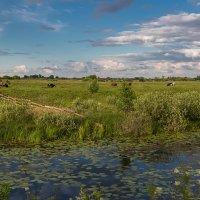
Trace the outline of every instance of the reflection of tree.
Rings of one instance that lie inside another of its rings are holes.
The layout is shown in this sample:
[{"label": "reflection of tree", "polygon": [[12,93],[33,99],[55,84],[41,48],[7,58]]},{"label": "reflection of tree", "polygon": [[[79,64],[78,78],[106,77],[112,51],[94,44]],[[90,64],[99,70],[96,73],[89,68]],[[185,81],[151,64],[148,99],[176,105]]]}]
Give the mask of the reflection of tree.
[{"label": "reflection of tree", "polygon": [[157,150],[153,150],[150,154],[147,160],[154,163],[161,162],[170,162],[177,159],[179,156],[179,152],[174,152],[169,150],[163,149],[155,149]]},{"label": "reflection of tree", "polygon": [[121,170],[123,171],[129,168],[130,166],[131,168],[131,158],[125,154],[120,154],[120,162]]},{"label": "reflection of tree", "polygon": [[120,161],[121,165],[123,165],[123,157],[126,159],[130,160],[132,158],[143,160],[147,161],[151,163],[165,163],[172,162],[180,158],[180,154],[184,153],[185,155],[190,156],[190,155],[195,153],[196,151],[198,154],[199,150],[199,147],[198,149],[196,145],[192,146],[191,144],[190,146],[184,145],[175,145],[171,146],[166,145],[162,145],[158,144],[160,145],[155,145],[142,147],[137,149],[138,148],[135,148],[130,145],[123,148],[123,147],[119,149]]}]

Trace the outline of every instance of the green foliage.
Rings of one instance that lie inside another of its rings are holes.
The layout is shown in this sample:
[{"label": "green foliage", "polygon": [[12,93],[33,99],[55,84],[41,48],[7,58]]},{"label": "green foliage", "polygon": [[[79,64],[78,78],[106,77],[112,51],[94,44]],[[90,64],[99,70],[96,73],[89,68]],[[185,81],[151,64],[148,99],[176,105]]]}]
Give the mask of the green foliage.
[{"label": "green foliage", "polygon": [[14,143],[18,142],[19,143],[39,143],[45,141],[53,140],[62,138],[66,136],[69,137],[78,130],[80,126],[83,122],[83,118],[75,116],[69,116],[64,114],[54,113],[41,113],[38,115],[34,114],[32,110],[28,106],[17,105],[1,101],[0,100],[0,126],[1,128],[0,141],[5,142]]},{"label": "green foliage", "polygon": [[173,94],[175,95],[168,93],[165,92],[161,93],[149,93],[143,96],[139,97],[135,103],[135,110],[146,115],[151,118],[152,133],[165,132],[180,132],[185,130],[187,125],[187,121],[184,115],[184,111],[181,109],[182,107],[179,100],[178,96],[181,95],[184,97],[185,95],[184,93],[180,94]]},{"label": "green foliage", "polygon": [[72,106],[76,111],[76,112],[83,113],[93,111],[98,112],[96,111],[100,111],[104,109],[101,103],[96,101],[93,99],[89,99],[85,100],[81,99],[79,97],[77,98],[73,101]]},{"label": "green foliage", "polygon": [[9,195],[11,190],[10,184],[6,183],[1,183],[0,186],[0,199],[3,200],[8,200],[9,199]]},{"label": "green foliage", "polygon": [[134,137],[139,137],[144,136],[150,133],[151,128],[150,117],[144,114],[145,113],[133,112],[129,112],[125,117],[125,118],[121,124],[121,130],[122,134],[127,135]]},{"label": "green foliage", "polygon": [[125,112],[128,112],[133,110],[133,100],[136,99],[136,95],[134,91],[133,91],[131,87],[124,82],[123,81],[122,86],[120,91],[119,100],[119,106],[118,104],[119,109]]},{"label": "green foliage", "polygon": [[95,79],[90,83],[89,87],[89,91],[92,93],[97,93],[99,89],[99,85],[97,79]]}]

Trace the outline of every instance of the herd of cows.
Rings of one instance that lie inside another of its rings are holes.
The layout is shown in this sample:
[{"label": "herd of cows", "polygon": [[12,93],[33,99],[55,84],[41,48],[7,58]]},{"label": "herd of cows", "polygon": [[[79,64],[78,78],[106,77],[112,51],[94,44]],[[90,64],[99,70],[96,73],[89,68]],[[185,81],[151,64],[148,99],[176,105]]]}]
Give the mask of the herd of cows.
[{"label": "herd of cows", "polygon": [[[0,80],[0,87],[9,87],[10,82],[8,81],[4,81]],[[48,89],[49,88],[53,88],[57,86],[56,85],[52,83],[51,83],[47,84]],[[175,82],[169,82],[171,83],[167,83],[167,86],[175,86]],[[114,87],[118,85],[117,82],[111,82],[111,86],[115,86]],[[130,82],[129,82],[126,84],[130,86],[133,84]]]}]

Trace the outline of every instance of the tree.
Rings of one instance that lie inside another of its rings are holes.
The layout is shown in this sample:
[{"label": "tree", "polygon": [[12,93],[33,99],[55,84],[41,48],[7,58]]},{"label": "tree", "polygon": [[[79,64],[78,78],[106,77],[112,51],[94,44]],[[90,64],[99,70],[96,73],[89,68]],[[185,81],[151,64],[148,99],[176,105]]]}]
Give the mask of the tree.
[{"label": "tree", "polygon": [[89,86],[89,90],[91,93],[95,93],[98,92],[99,88],[99,83],[98,85],[97,79],[96,79],[92,80],[92,81]]},{"label": "tree", "polygon": [[87,78],[92,79],[92,80],[97,79],[97,76],[95,75],[91,75],[87,76]]},{"label": "tree", "polygon": [[20,77],[20,76],[15,75],[14,74],[13,79],[18,79],[19,81]]},{"label": "tree", "polygon": [[123,81],[122,86],[120,90],[119,103],[119,109],[125,112],[132,111],[133,109],[133,100],[136,99],[136,95],[135,93],[129,85],[124,82]]}]

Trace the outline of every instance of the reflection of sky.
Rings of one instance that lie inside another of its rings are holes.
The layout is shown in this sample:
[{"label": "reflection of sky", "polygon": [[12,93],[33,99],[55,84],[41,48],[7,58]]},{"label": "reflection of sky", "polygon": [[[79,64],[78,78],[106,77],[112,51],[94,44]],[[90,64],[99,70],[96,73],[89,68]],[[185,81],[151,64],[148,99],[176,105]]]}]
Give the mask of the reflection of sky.
[{"label": "reflection of sky", "polygon": [[51,74],[70,77],[94,74],[101,76],[119,77],[126,76],[132,77],[137,76],[195,76],[200,73],[200,67],[199,63],[200,59],[200,30],[199,26],[200,16],[199,10],[200,6],[199,0],[178,0],[174,1],[158,0],[145,0],[141,1],[127,0],[114,0],[107,2],[96,0],[17,0],[0,0],[0,76],[6,74],[11,75],[15,74],[19,75],[40,73],[47,76]]},{"label": "reflection of sky", "polygon": [[[0,149],[0,171],[1,181],[11,181],[15,189],[11,192],[11,199],[25,199],[25,192],[24,188],[27,187],[31,189],[31,195],[39,196],[43,199],[54,195],[59,199],[64,199],[74,197],[79,193],[80,187],[91,188],[95,186],[100,187],[104,189],[104,195],[110,198],[120,199],[122,196],[125,199],[131,199],[134,197],[138,197],[135,199],[146,199],[147,195],[146,190],[149,184],[153,182],[156,186],[168,188],[169,190],[169,185],[172,184],[172,175],[174,168],[182,166],[194,171],[199,168],[198,160],[200,159],[200,155],[196,150],[189,152],[173,153],[172,155],[174,159],[163,160],[158,160],[158,156],[154,161],[150,150],[147,152],[128,152],[128,154],[121,151],[119,153],[118,148],[113,146],[75,148],[66,152],[66,148],[65,146],[54,148],[44,148],[40,149],[34,148],[30,151],[27,149]],[[193,178],[197,179],[199,176]]]}]

